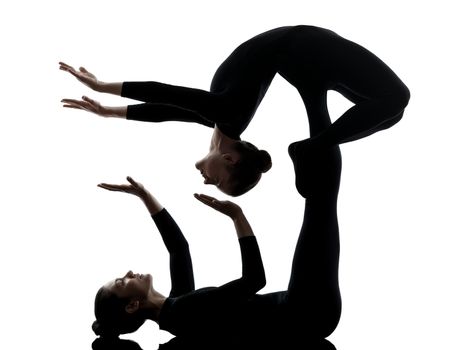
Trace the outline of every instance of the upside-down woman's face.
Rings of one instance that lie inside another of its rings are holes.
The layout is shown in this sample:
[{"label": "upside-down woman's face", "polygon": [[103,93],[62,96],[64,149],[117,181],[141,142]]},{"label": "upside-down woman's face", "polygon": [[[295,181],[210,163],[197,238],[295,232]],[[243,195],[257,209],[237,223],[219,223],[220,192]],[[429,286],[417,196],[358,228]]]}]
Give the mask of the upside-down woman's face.
[{"label": "upside-down woman's face", "polygon": [[228,168],[230,161],[229,156],[220,153],[210,152],[204,158],[200,160],[195,163],[195,167],[199,170],[201,174],[204,179],[204,184],[208,184],[215,185],[218,189],[227,194],[229,194],[229,186],[230,174]]},{"label": "upside-down woman's face", "polygon": [[149,274],[136,274],[129,270],[123,277],[119,277],[107,283],[106,286],[109,290],[121,298],[130,298],[145,299],[151,289],[152,285],[152,276]]}]

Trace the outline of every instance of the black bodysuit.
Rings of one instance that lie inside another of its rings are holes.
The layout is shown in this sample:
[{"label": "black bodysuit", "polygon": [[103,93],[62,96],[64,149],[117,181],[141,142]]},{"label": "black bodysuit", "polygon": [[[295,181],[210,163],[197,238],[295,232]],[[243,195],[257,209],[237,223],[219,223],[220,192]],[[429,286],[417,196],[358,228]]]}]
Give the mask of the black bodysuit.
[{"label": "black bodysuit", "polygon": [[261,295],[256,294],[265,284],[265,276],[261,257],[256,238],[252,236],[239,239],[242,261],[242,276],[219,287],[208,287],[195,290],[191,259],[187,243],[182,233],[166,209],[165,209],[153,217],[170,255],[170,266],[172,287],[169,296],[166,300],[160,313],[159,320],[160,328],[178,336],[187,337],[206,335],[211,337],[216,334],[224,337],[239,333],[244,337],[258,335],[266,329],[271,331],[273,327],[284,326],[285,318],[281,314],[284,303],[285,292]]},{"label": "black bodysuit", "polygon": [[[305,199],[304,219],[295,250],[288,289],[284,291],[261,295],[255,293],[261,286],[249,287],[239,293],[219,293],[222,289],[206,289],[173,293],[164,306],[160,321],[161,327],[177,335],[212,329],[225,330],[241,325],[254,332],[261,329],[270,334],[276,329],[319,337],[325,337],[332,333],[338,323],[341,312],[341,301],[338,282],[339,236],[336,207],[341,173],[341,157],[338,144],[358,139],[391,126],[400,120],[409,99],[409,91],[392,70],[368,50],[325,29],[307,26],[277,28],[259,35],[240,45],[220,66],[213,77],[210,92],[154,82],[127,82],[123,84],[122,96],[146,102],[128,107],[127,119],[155,122],[170,121],[194,122],[210,127],[216,126],[226,135],[238,140],[249,123],[276,73],[280,74],[298,90],[306,107],[311,138],[289,145],[289,152],[294,165],[297,189]],[[326,95],[328,90],[336,90],[352,101],[354,105],[332,124],[327,110]],[[241,251],[247,256],[256,256],[258,248],[254,239],[247,239],[241,243]],[[254,275],[260,279],[259,256],[255,259],[243,260],[243,274],[252,268],[257,271]],[[193,280],[191,269],[182,269]]]},{"label": "black bodysuit", "polygon": [[403,111],[409,100],[409,91],[392,70],[373,54],[361,46],[339,36],[330,30],[309,26],[294,26],[277,28],[261,34],[241,44],[218,68],[212,80],[210,91],[206,91],[154,82],[124,82],[122,89],[122,96],[146,102],[145,104],[128,106],[127,119],[155,122],[170,121],[193,122],[212,127],[216,124],[222,132],[237,140],[250,122],[276,73],[280,74],[298,90],[305,104],[309,120],[311,137],[331,126],[326,103],[326,90],[336,90],[356,104],[334,123],[327,134],[329,144],[338,144],[359,138],[389,127],[401,119]]}]

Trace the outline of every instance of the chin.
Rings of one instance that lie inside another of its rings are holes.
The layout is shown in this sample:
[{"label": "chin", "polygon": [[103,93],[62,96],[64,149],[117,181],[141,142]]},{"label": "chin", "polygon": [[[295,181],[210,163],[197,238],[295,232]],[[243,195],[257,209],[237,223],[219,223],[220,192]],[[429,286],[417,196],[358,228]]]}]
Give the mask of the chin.
[{"label": "chin", "polygon": [[146,287],[149,290],[154,288],[153,285],[153,276],[150,274],[146,274],[143,279],[145,283]]}]

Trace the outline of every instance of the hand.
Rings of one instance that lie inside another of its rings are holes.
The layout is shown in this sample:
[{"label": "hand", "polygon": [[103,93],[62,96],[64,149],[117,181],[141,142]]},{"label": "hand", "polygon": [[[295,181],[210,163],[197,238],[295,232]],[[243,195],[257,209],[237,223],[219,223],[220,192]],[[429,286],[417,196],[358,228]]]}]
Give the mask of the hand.
[{"label": "hand", "polygon": [[94,75],[88,71],[83,67],[81,67],[77,70],[71,66],[65,63],[61,62],[59,62],[60,67],[58,68],[61,70],[68,72],[75,77],[81,82],[92,89],[98,91],[101,84],[101,82],[97,79],[95,75]]},{"label": "hand", "polygon": [[110,108],[101,105],[98,101],[91,99],[86,96],[82,96],[82,100],[68,99],[62,99],[63,107],[67,108],[71,108],[84,110],[98,115],[104,117],[109,117],[114,116]]},{"label": "hand", "polygon": [[144,187],[141,183],[137,182],[132,178],[128,175],[127,180],[130,184],[112,184],[102,183],[98,184],[98,187],[111,191],[122,192],[132,194],[144,200],[151,195]]},{"label": "hand", "polygon": [[130,184],[121,184],[121,185],[102,183],[97,186],[106,189],[110,191],[114,191],[128,193],[132,194],[138,197],[142,200],[150,214],[154,215],[162,211],[165,208],[159,202],[142,184],[137,182],[128,175],[127,180]]},{"label": "hand", "polygon": [[234,220],[238,219],[239,217],[243,215],[242,209],[236,204],[230,201],[220,201],[213,197],[203,194],[194,194],[195,198],[206,205],[228,216]]}]

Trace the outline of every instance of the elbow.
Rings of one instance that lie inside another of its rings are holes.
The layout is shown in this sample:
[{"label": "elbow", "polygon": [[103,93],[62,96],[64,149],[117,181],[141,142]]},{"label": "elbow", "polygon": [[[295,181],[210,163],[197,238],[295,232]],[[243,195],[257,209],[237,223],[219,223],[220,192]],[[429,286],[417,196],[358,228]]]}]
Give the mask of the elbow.
[{"label": "elbow", "polygon": [[256,274],[251,276],[246,279],[246,282],[250,291],[251,291],[251,294],[254,294],[266,286],[266,279],[265,274],[263,269]]},{"label": "elbow", "polygon": [[266,286],[266,278],[265,273],[263,267],[261,271],[261,272],[258,277],[258,291]]},{"label": "elbow", "polygon": [[262,277],[262,279],[260,279],[257,287],[257,291],[258,291],[265,287],[266,285],[266,279],[264,274]]}]

